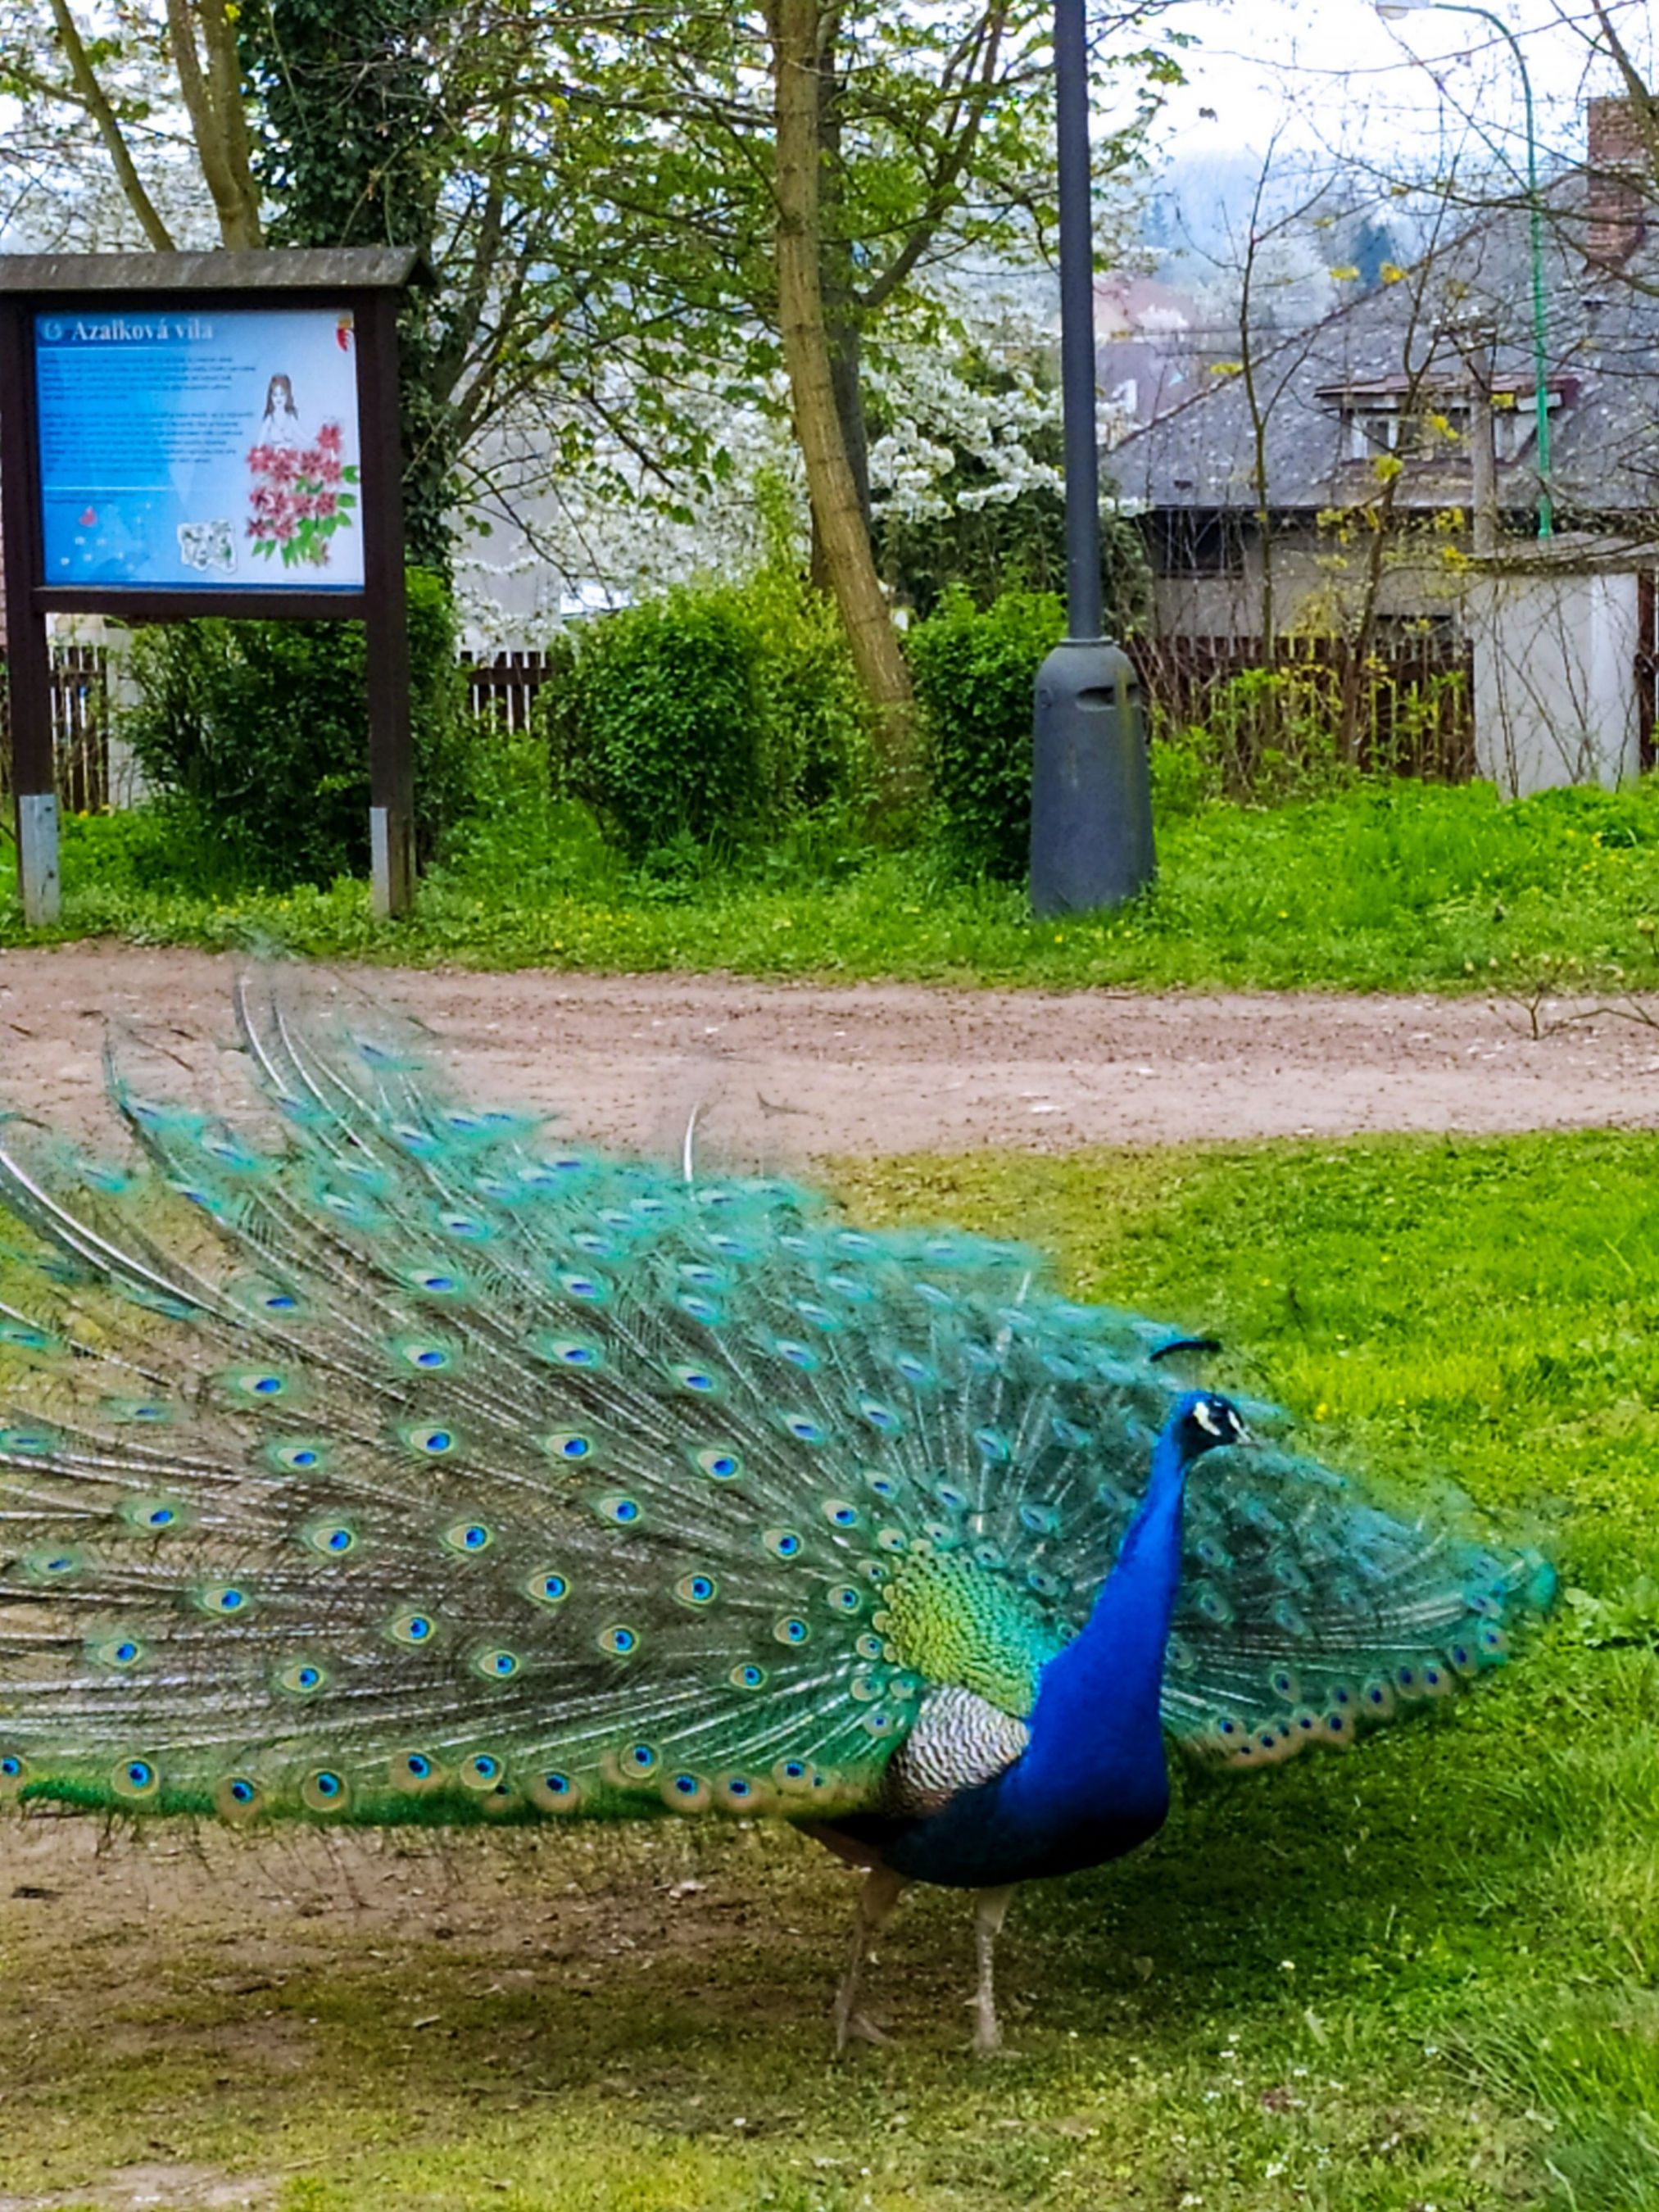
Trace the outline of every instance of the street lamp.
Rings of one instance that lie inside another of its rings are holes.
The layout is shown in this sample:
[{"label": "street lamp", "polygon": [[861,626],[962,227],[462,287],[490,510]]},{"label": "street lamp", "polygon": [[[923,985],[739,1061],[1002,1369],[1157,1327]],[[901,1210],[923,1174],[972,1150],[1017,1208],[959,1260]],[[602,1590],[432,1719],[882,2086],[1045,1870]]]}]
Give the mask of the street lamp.
[{"label": "street lamp", "polygon": [[1095,371],[1091,185],[1089,136],[1085,0],[1056,0],[1054,44],[1057,116],[1062,382],[1067,586],[1067,636],[1043,661],[1036,685],[1030,894],[1035,913],[1045,917],[1121,904],[1149,884],[1156,870],[1147,758],[1137,678],[1127,655],[1103,637]]},{"label": "street lamp", "polygon": [[1538,179],[1534,100],[1529,75],[1522,47],[1513,30],[1496,13],[1465,0],[1372,0],[1377,15],[1390,21],[1419,12],[1455,13],[1476,17],[1495,28],[1511,50],[1522,87],[1525,114],[1529,217],[1536,422],[1535,448],[1540,485],[1537,504],[1537,536],[1542,540],[1553,536],[1553,509],[1550,492],[1551,454],[1542,233],[1543,209]]}]

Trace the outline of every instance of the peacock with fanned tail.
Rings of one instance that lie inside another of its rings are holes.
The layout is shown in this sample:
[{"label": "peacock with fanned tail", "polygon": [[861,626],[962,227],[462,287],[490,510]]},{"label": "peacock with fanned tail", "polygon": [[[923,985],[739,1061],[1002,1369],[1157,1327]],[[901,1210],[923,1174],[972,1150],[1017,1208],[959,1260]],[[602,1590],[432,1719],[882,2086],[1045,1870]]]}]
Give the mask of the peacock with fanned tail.
[{"label": "peacock with fanned tail", "polygon": [[0,1194],[21,1232],[0,1267],[0,1796],[92,1809],[363,1825],[716,1813],[794,1820],[870,1871],[835,2013],[837,2039],[877,2034],[860,2006],[866,1944],[908,1881],[977,1892],[977,2044],[995,2045],[992,1950],[1012,1883],[1113,1859],[1154,1833],[1168,1809],[1164,1741],[1242,1768],[1270,1764],[1430,1703],[1502,1659],[1512,1617],[1548,1602],[1544,1563],[1379,1504],[1355,1483],[1247,1433],[1239,1406],[1171,1375],[1187,1340],[1137,1316],[1066,1301],[1027,1250],[954,1232],[859,1230],[795,1184],[662,1164],[559,1143],[538,1119],[459,1103],[403,1032],[368,1011],[301,1014],[269,979],[238,993],[240,1040],[266,1110],[228,1117],[171,1098],[152,1072],[111,1062],[111,1090],[140,1158],[114,1168],[72,1154],[16,1120],[0,1126]]}]

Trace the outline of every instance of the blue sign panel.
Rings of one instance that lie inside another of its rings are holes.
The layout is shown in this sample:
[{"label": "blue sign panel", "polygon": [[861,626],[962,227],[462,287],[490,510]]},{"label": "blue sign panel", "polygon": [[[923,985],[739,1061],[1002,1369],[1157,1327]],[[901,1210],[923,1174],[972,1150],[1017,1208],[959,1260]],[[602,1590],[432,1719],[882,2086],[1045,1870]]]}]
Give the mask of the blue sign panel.
[{"label": "blue sign panel", "polygon": [[328,308],[166,309],[132,305],[120,310],[47,308],[34,317],[45,583],[50,586],[362,590],[363,580],[355,337],[350,312]]}]

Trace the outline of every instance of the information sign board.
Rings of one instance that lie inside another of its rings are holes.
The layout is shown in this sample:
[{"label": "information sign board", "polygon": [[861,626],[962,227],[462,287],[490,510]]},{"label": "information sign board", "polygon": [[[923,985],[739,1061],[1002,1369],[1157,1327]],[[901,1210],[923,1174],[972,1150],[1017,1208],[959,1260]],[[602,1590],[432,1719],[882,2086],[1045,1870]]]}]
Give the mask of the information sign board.
[{"label": "information sign board", "polygon": [[65,616],[113,618],[125,627],[206,617],[267,620],[360,620],[364,623],[372,903],[377,915],[403,915],[413,898],[415,860],[397,329],[400,299],[427,276],[410,248],[357,248],[0,256],[0,590],[3,590],[7,714],[21,903],[31,925],[55,921],[60,897],[52,674],[47,623]]},{"label": "information sign board", "polygon": [[362,591],[364,582],[356,321],[350,307],[252,307],[224,305],[210,295],[186,307],[138,300],[38,307],[33,321],[44,586],[49,587]]}]

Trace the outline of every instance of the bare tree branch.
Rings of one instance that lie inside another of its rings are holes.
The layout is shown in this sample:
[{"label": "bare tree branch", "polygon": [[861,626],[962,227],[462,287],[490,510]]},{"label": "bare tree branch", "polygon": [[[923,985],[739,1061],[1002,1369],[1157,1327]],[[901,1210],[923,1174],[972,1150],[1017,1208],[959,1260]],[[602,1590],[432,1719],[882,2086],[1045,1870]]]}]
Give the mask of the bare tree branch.
[{"label": "bare tree branch", "polygon": [[54,23],[70,64],[73,83],[79,100],[97,126],[123,193],[153,247],[159,251],[173,251],[174,240],[139,176],[116,113],[97,76],[65,0],[50,0]]}]

